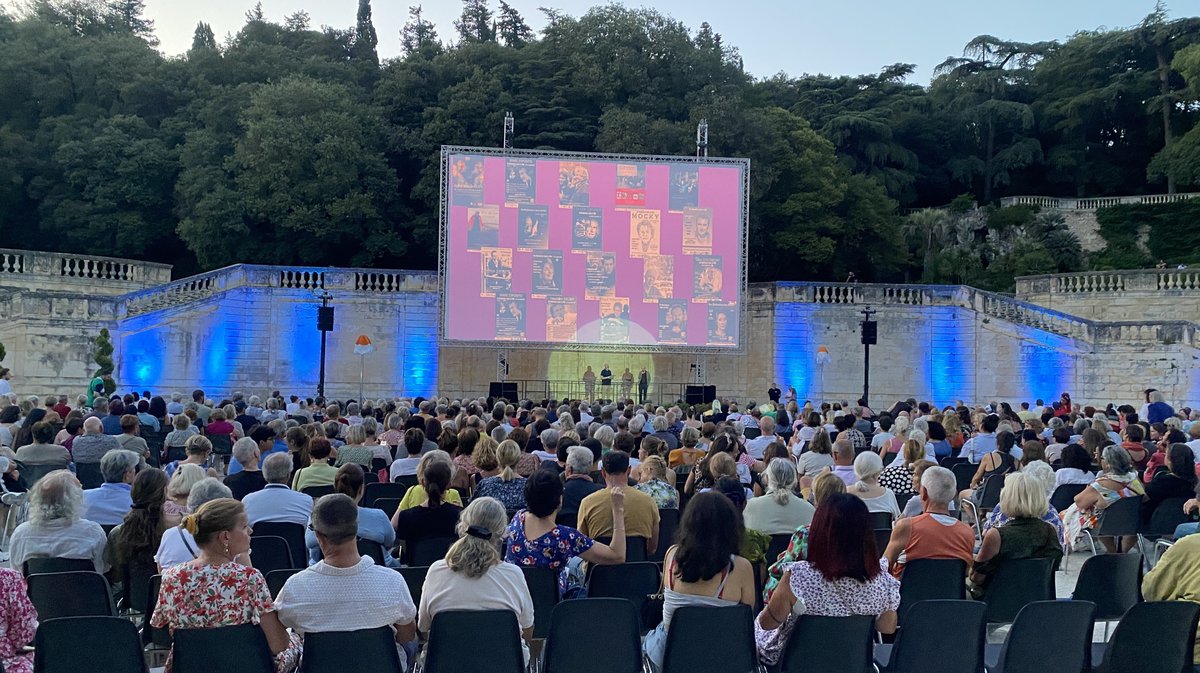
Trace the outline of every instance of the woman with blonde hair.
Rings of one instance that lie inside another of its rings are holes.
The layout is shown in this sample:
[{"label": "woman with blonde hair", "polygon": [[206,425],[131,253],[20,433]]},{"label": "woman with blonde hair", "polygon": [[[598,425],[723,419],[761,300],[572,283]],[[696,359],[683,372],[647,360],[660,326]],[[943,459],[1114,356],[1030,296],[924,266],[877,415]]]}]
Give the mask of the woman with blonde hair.
[{"label": "woman with blonde hair", "polygon": [[639,466],[639,482],[634,488],[651,496],[659,509],[677,509],[679,502],[678,492],[668,480],[668,466],[661,456],[651,455],[644,459]]},{"label": "woman with blonde hair", "polygon": [[525,497],[524,493],[526,478],[516,474],[515,469],[522,455],[522,451],[516,442],[506,439],[494,448],[494,453],[499,472],[494,476],[481,479],[474,493],[474,497],[489,497],[497,499],[505,506],[506,510],[513,513],[525,507]]},{"label": "woman with blonde hair", "polygon": [[365,469],[370,469],[374,455],[372,447],[367,444],[367,431],[360,423],[348,427],[345,431],[345,444],[337,449],[337,458],[335,467],[340,467],[347,464],[357,464]]},{"label": "woman with blonde hair", "polygon": [[1017,472],[1008,474],[1000,494],[1000,510],[1009,520],[1004,524],[990,529],[985,532],[968,579],[968,586],[976,599],[982,597],[989,582],[1001,565],[1008,561],[1031,558],[1049,558],[1056,567],[1063,555],[1058,533],[1053,526],[1042,519],[1049,509],[1044,483],[1034,475]]},{"label": "woman with blonde hair", "polygon": [[892,439],[882,444],[879,448],[879,454],[880,458],[886,458],[888,453],[899,453],[902,451],[904,444],[909,438],[909,433],[912,428],[909,419],[905,416],[899,416],[894,421],[891,431],[894,435]]},{"label": "woman with blonde hair", "polygon": [[902,495],[915,494],[913,479],[916,463],[926,458],[924,443],[917,438],[910,438],[903,444],[902,462],[885,468],[879,478],[879,483],[884,487],[889,489],[897,496]]},{"label": "woman with blonde hair", "polygon": [[[429,498],[425,488],[425,473],[431,463],[436,462],[444,463],[448,468],[451,475],[451,484],[456,470],[455,463],[448,453],[438,448],[422,455],[416,469],[418,484],[411,487],[407,490],[400,503],[397,512],[428,503]],[[461,507],[463,502],[459,492],[452,488],[444,492],[444,502]]]},{"label": "woman with blonde hair", "polygon": [[186,463],[180,465],[171,477],[166,489],[166,500],[163,504],[163,518],[165,527],[173,527],[179,525],[183,517],[191,512],[186,503],[194,485],[208,476],[201,466]]},{"label": "woman with blonde hair", "polygon": [[504,563],[501,548],[508,519],[504,505],[493,497],[476,497],[461,513],[456,528],[459,539],[451,546],[444,559],[436,561],[430,566],[423,587],[418,613],[418,630],[428,634],[435,617],[443,611],[462,610],[510,610],[516,615],[522,638],[522,650],[528,663],[528,645],[533,639],[534,610],[531,596],[522,569],[514,564]]}]

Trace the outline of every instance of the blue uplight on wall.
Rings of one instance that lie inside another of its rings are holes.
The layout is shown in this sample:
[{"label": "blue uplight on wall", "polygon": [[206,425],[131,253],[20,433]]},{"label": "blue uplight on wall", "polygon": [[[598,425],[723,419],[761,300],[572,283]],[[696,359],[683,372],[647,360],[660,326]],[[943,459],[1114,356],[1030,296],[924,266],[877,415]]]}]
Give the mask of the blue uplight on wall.
[{"label": "blue uplight on wall", "polygon": [[1025,399],[1031,401],[1040,398],[1047,401],[1057,399],[1062,392],[1070,392],[1074,375],[1075,358],[1069,354],[1049,345],[1026,340],[1020,347],[1020,369],[1025,385]]},{"label": "blue uplight on wall", "polygon": [[163,356],[165,349],[160,339],[161,327],[138,325],[131,321],[123,326],[120,334],[121,344],[118,380],[121,385],[136,388],[140,390],[147,389],[157,390],[164,375]]},{"label": "blue uplight on wall", "polygon": [[414,309],[407,314],[402,324],[403,333],[398,335],[397,353],[402,374],[401,391],[403,395],[430,397],[436,394],[437,389],[439,351],[437,337],[437,307],[426,311]]},{"label": "blue uplight on wall", "polygon": [[278,365],[285,368],[280,378],[304,390],[314,389],[319,379],[320,333],[316,328],[316,323],[318,303],[312,301],[292,303],[287,324],[292,328],[281,332],[282,360]]},{"label": "blue uplight on wall", "polygon": [[922,379],[930,382],[929,399],[936,405],[941,406],[954,403],[959,400],[971,400],[974,393],[974,364],[971,359],[974,351],[974,322],[973,315],[961,309],[949,307],[944,308],[924,307],[922,311],[929,322],[929,339],[926,344],[928,351],[914,361],[927,364],[928,369]]},{"label": "blue uplight on wall", "polygon": [[814,306],[809,303],[780,303],[775,304],[775,380],[785,390],[790,386],[795,388],[800,400],[811,399],[816,391],[813,373],[816,345],[812,342],[811,325]]}]

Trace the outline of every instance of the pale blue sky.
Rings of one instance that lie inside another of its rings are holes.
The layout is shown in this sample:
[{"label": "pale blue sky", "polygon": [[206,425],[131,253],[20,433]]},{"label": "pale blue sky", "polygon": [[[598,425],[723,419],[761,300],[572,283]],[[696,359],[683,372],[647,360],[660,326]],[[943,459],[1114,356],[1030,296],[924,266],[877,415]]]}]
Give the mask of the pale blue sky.
[{"label": "pale blue sky", "polygon": [[[625,3],[631,6],[649,6],[682,21],[694,30],[705,20],[732,45],[739,48],[748,71],[759,78],[783,71],[795,76],[804,73],[857,74],[876,71],[881,67],[898,61],[918,64],[914,82],[927,83],[935,65],[948,56],[959,55],[966,41],[982,32],[1019,41],[1062,39],[1079,30],[1133,26],[1154,8],[1154,0],[1007,0],[1000,2],[965,0],[661,0],[656,3]],[[172,55],[187,50],[197,21],[209,21],[219,38],[238,29],[254,0],[207,0],[199,3],[180,0],[146,0],[147,16],[155,21],[163,51]],[[302,8],[310,14],[314,25],[352,26],[358,0],[262,0],[263,9],[271,20],[282,21],[284,16]],[[383,58],[399,55],[399,31],[407,17],[407,7],[419,0],[373,0],[373,10]],[[552,6],[577,17],[598,3],[587,0],[510,0],[536,30],[545,24],[537,6]],[[453,21],[462,7],[458,0],[423,0],[425,14],[436,23],[443,39],[454,36]],[[1200,14],[1200,0],[1167,0],[1173,17]]]}]

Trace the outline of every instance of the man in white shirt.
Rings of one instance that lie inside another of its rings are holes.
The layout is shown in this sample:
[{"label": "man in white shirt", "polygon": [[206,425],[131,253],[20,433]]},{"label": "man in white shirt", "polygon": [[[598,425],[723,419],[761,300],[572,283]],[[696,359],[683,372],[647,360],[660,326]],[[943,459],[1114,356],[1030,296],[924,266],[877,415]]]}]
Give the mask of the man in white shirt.
[{"label": "man in white shirt", "polygon": [[774,420],[769,416],[763,416],[759,423],[760,435],[747,441],[745,447],[748,453],[757,460],[762,460],[764,456],[765,450],[770,444],[777,441],[782,441],[775,435],[776,425]]},{"label": "man in white shirt", "polygon": [[288,485],[292,467],[292,456],[287,453],[276,453],[269,456],[263,463],[262,471],[267,483],[262,490],[245,496],[243,502],[249,522],[252,527],[259,522],[278,522],[308,524],[313,504],[312,498],[306,494],[291,490]]},{"label": "man in white shirt", "polygon": [[324,559],[288,579],[275,601],[275,608],[281,622],[297,633],[352,631],[390,626],[395,632],[395,640],[402,665],[406,665],[407,659],[403,644],[415,641],[417,610],[403,576],[391,569],[376,565],[370,557],[361,555],[357,550],[358,510],[356,503],[345,494],[330,494],[319,499],[312,511],[312,525]]},{"label": "man in white shirt", "polygon": [[101,458],[100,467],[104,482],[100,487],[83,491],[85,509],[84,518],[102,525],[114,526],[122,523],[132,506],[131,487],[140,459],[136,453],[128,450],[120,449],[108,452]]},{"label": "man in white shirt", "polygon": [[420,462],[425,441],[425,434],[421,430],[414,428],[405,432],[403,442],[406,456],[396,459],[391,465],[389,474],[391,481],[395,482],[399,476],[412,476],[417,474],[417,469]]},{"label": "man in white shirt", "polygon": [[993,414],[985,417],[981,424],[981,431],[964,444],[961,455],[966,456],[972,464],[978,464],[985,455],[996,450],[996,431],[999,426],[999,417]]},{"label": "man in white shirt", "polygon": [[878,430],[874,434],[871,441],[871,447],[877,451],[892,440],[896,436],[890,430],[893,424],[893,420],[888,414],[880,417],[877,422]]}]

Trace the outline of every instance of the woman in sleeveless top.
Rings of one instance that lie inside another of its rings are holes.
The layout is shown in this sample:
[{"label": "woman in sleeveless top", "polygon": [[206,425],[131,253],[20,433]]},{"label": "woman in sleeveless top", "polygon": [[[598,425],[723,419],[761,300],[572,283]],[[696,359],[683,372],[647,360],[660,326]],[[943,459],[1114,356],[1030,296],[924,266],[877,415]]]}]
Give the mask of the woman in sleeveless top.
[{"label": "woman in sleeveless top", "polygon": [[971,488],[963,490],[960,494],[961,499],[969,499],[978,505],[983,492],[982,487],[988,477],[1007,474],[1016,470],[1016,462],[1011,452],[1016,440],[1015,435],[1008,431],[1002,431],[995,434],[996,450],[987,454],[980,460],[978,468],[971,481]]},{"label": "woman in sleeveless top", "polygon": [[663,594],[664,598],[663,621],[645,640],[644,651],[651,663],[652,671],[661,671],[670,626],[674,612],[681,607],[724,607],[741,603],[751,606],[756,602],[753,572],[749,561],[736,555],[742,531],[741,518],[727,497],[711,491],[694,496],[683,514],[677,534],[678,543],[667,550],[664,559]]},{"label": "woman in sleeveless top", "polygon": [[981,599],[986,592],[986,588],[1001,565],[1008,561],[1035,558],[1050,558],[1056,568],[1063,555],[1058,533],[1053,526],[1040,519],[1048,510],[1048,503],[1043,486],[1034,476],[1017,472],[1007,478],[1000,496],[1000,510],[1011,519],[1007,524],[986,531],[968,579],[968,588],[974,598]]}]

